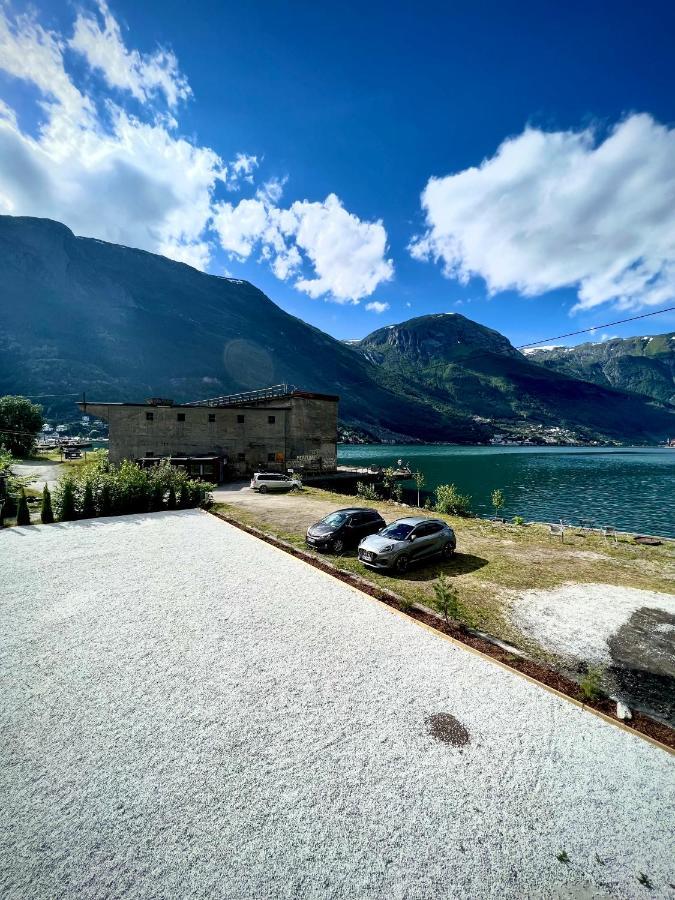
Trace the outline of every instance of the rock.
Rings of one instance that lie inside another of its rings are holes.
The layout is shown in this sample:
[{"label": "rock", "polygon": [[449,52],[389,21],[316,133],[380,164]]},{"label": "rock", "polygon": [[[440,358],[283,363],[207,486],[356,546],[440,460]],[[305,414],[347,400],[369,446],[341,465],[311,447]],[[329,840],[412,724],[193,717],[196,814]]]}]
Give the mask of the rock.
[{"label": "rock", "polygon": [[625,703],[621,701],[617,701],[616,709],[616,713],[617,717],[621,720],[629,720],[633,717],[631,711]]}]

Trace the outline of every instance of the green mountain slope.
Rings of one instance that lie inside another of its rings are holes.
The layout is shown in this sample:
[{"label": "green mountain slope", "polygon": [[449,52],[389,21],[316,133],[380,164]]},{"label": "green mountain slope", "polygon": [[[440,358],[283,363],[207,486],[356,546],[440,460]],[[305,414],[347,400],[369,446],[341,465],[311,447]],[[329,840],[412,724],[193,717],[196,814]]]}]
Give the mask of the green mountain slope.
[{"label": "green mountain slope", "polygon": [[413,386],[425,390],[430,402],[441,406],[447,404],[465,415],[479,416],[500,432],[536,435],[538,425],[548,430],[559,427],[589,438],[607,436],[618,439],[661,439],[675,429],[675,418],[659,404],[570,377],[539,365],[522,355],[500,334],[457,314],[443,314],[416,318],[400,324],[379,329],[352,346],[381,369],[386,383]]},{"label": "green mountain slope", "polygon": [[149,396],[165,396],[183,402],[285,382],[307,389],[340,394],[340,420],[380,436],[468,442],[485,437],[485,430],[448,409],[440,411],[413,396],[379,383],[379,369],[342,343],[283,311],[251,283],[208,275],[158,255],[76,236],[65,226],[49,220],[3,216],[0,225],[0,392],[47,396],[40,399],[50,417],[76,414],[75,401],[85,390],[89,400],[142,401]]},{"label": "green mountain slope", "polygon": [[525,427],[565,426],[581,437],[648,441],[675,432],[675,412],[639,398],[573,379],[527,360],[502,336],[461,316],[430,316],[380,330],[354,345],[343,343],[289,315],[248,282],[209,275],[157,255],[73,235],[67,227],[49,220],[0,216],[0,393],[39,395],[49,417],[75,415],[75,402],[85,390],[89,400],[142,401],[149,396],[165,396],[183,402],[285,382],[307,389],[339,394],[341,423],[383,438],[470,442],[485,440],[497,429],[517,433]]},{"label": "green mountain slope", "polygon": [[650,397],[661,402],[675,406],[675,332],[660,335],[622,339],[618,338],[598,343],[586,343],[570,348],[536,349],[528,352],[528,359],[552,370],[599,384]]}]

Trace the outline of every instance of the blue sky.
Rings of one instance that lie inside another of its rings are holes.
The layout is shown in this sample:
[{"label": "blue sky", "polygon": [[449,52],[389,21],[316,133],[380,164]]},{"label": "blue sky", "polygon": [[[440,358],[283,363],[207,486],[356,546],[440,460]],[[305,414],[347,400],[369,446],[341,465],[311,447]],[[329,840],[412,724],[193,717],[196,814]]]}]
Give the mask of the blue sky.
[{"label": "blue sky", "polygon": [[[11,5],[0,13],[0,99],[4,101],[4,140],[0,139],[0,212],[58,217],[78,232],[166,253],[217,273],[250,279],[285,309],[340,338],[360,337],[380,326],[430,312],[457,311],[499,330],[517,344],[674,304],[675,291],[674,6],[664,3],[567,4],[557,10],[540,3],[322,4],[131,2]],[[597,334],[595,338],[675,330],[673,313]]]}]

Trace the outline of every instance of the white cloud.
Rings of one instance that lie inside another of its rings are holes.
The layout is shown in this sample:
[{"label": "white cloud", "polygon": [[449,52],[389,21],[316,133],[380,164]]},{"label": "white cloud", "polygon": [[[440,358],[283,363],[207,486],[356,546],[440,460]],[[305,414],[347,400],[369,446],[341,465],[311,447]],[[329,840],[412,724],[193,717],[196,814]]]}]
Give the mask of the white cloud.
[{"label": "white cloud", "polygon": [[[204,235],[211,213],[212,194],[217,181],[226,179],[226,168],[217,153],[176,135],[171,118],[148,102],[142,109],[150,119],[142,120],[108,97],[100,106],[93,97],[79,89],[66,67],[65,55],[68,42],[61,36],[44,30],[32,17],[24,16],[11,20],[6,7],[0,7],[0,69],[38,89],[42,116],[35,135],[22,130],[6,104],[0,114],[0,212],[52,218],[64,222],[77,233],[158,252],[202,268],[208,264],[211,249]],[[105,6],[100,8],[106,24],[97,37],[92,24],[85,33],[86,16],[78,16],[71,45],[92,65],[106,61],[105,80],[146,100],[159,89],[170,104],[188,93],[187,83],[177,70],[173,57],[162,51],[149,58],[123,48],[119,31]],[[96,42],[106,42],[107,58],[101,46]]]},{"label": "white cloud", "polygon": [[[125,46],[121,29],[104,0],[99,0],[95,12],[79,11],[70,36],[44,29],[33,15],[14,16],[0,1],[0,70],[33,87],[38,95],[39,127],[30,131],[21,128],[22,116],[0,98],[0,213],[45,217],[62,221],[79,234],[158,252],[203,269],[210,265],[215,235],[226,252],[246,260],[256,247],[279,280],[295,279],[295,286],[313,297],[326,296],[339,302],[357,302],[393,276],[393,264],[385,258],[387,238],[382,222],[364,222],[346,210],[333,193],[322,202],[297,201],[285,209],[279,207],[286,179],[269,178],[255,190],[255,197],[234,204],[213,199],[218,186],[232,191],[253,184],[260,160],[254,155],[240,153],[227,165],[215,151],[179,135],[176,108],[193,93],[172,52],[161,47],[147,54]],[[101,83],[108,93],[101,96]]]},{"label": "white cloud", "polygon": [[73,35],[68,43],[70,48],[85,57],[91,69],[100,71],[108,86],[128,91],[138,100],[144,102],[150,100],[159,90],[163,93],[170,107],[175,107],[179,100],[188,98],[192,93],[186,78],[180,73],[175,55],[169,50],[159,48],[153,54],[142,54],[136,50],[128,50],[123,42],[120,27],[110,12],[105,0],[98,0],[98,17],[81,11],[76,18]]},{"label": "white cloud", "polygon": [[389,303],[385,302],[375,301],[371,301],[366,304],[365,307],[366,310],[371,311],[377,314],[381,314],[389,309]]},{"label": "white cloud", "polygon": [[593,130],[549,132],[528,128],[520,135],[505,141],[493,156],[480,165],[449,176],[430,179],[421,197],[427,220],[427,232],[411,243],[413,257],[441,261],[445,275],[465,282],[474,275],[484,278],[491,293],[513,288],[530,297],[561,287],[576,287],[579,295],[575,309],[588,309],[611,300],[623,309],[663,304],[675,295],[675,131],[659,124],[647,114],[631,115],[601,141]]},{"label": "white cloud", "polygon": [[372,293],[378,285],[393,278],[393,263],[386,258],[387,236],[382,222],[365,222],[346,210],[337,196],[331,193],[324,202],[297,201],[284,210],[273,203],[278,191],[270,191],[269,181],[264,191],[259,191],[256,199],[244,200],[235,205],[228,202],[218,203],[214,216],[214,225],[224,249],[245,260],[259,244],[262,258],[268,260],[276,277],[286,280],[299,274],[304,263],[312,264],[315,278],[298,277],[294,286],[314,298],[326,295],[339,303],[356,302]]}]

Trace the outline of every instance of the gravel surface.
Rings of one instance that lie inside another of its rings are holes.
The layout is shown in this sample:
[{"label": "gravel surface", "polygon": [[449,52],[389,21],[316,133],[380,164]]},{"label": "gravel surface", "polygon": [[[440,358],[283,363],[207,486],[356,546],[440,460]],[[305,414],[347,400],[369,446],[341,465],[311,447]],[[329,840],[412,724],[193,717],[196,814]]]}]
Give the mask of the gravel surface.
[{"label": "gravel surface", "polygon": [[[0,790],[3,801],[0,891],[7,898],[58,897],[386,898],[667,897],[674,878],[671,826],[675,818],[675,758],[424,629],[322,572],[198,510],[7,530],[0,534],[1,725],[3,736]],[[434,737],[427,721],[436,714],[451,714],[470,736],[459,748]],[[649,892],[637,882],[643,871],[655,887]]]},{"label": "gravel surface", "polygon": [[54,488],[60,476],[64,470],[63,464],[46,461],[33,461],[29,463],[13,463],[11,468],[15,475],[23,477],[30,477],[32,486],[41,491],[46,483],[51,491]]},{"label": "gravel surface", "polygon": [[675,596],[657,592],[605,584],[570,582],[551,590],[534,590],[523,592],[512,607],[512,619],[523,632],[531,635],[543,646],[560,654],[609,666],[612,660],[608,642],[638,609],[658,609],[675,616]]}]

